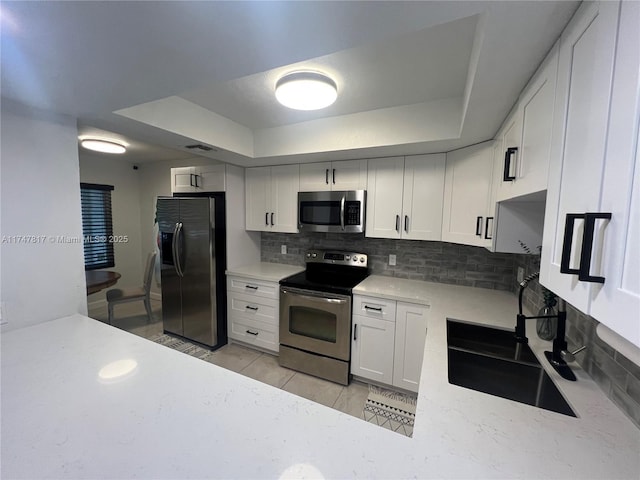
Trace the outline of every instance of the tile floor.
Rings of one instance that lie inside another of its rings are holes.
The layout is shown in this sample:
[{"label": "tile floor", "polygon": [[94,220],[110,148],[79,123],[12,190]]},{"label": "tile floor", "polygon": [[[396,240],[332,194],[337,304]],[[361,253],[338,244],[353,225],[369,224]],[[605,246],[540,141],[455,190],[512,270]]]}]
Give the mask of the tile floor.
[{"label": "tile floor", "polygon": [[[235,344],[228,344],[213,352],[208,361],[222,367],[322,404],[359,418],[363,418],[363,410],[368,394],[368,385],[353,380],[349,386],[344,386],[278,366],[278,357]],[[161,302],[152,300],[152,306],[154,321],[149,323],[142,302],[134,302],[115,306],[113,326],[145,338],[150,338],[163,332],[161,317]],[[106,304],[89,309],[89,316],[107,323],[108,316]]]}]

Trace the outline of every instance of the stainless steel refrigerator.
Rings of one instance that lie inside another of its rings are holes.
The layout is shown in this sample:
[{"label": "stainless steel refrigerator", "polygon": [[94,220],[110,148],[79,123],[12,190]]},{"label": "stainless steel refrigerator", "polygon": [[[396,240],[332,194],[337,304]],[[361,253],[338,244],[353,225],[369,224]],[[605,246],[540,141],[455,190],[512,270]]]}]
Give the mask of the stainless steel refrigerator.
[{"label": "stainless steel refrigerator", "polygon": [[162,313],[164,331],[189,339],[213,348],[217,348],[227,343],[226,314],[226,285],[225,278],[226,258],[224,193],[214,193],[207,196],[163,197],[158,198],[156,212],[159,230],[161,258]]}]

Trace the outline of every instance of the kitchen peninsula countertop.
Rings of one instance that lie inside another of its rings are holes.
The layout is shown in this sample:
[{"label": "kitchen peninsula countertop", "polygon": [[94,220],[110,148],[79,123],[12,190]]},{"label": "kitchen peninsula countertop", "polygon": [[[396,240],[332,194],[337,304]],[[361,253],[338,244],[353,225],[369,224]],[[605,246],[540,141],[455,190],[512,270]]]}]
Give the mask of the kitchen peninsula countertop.
[{"label": "kitchen peninsula countertop", "polygon": [[305,267],[301,266],[262,262],[246,265],[238,267],[227,269],[226,274],[231,275],[240,276],[257,280],[278,282],[282,279],[300,272],[304,271]]},{"label": "kitchen peninsula countertop", "polygon": [[[395,300],[419,302],[429,306],[428,329],[413,439],[406,437],[265,384],[183,354],[80,315],[75,315],[2,334],[2,478],[287,478],[291,477],[346,478],[636,478],[640,472],[640,432],[605,396],[584,372],[576,367],[577,382],[562,381],[552,369],[547,370],[579,416],[574,418],[447,384],[446,317],[513,328],[517,297],[507,292],[420,282],[414,285],[422,293],[403,296],[403,282],[373,276],[357,287],[356,293],[375,295],[375,282],[389,282]],[[98,372],[106,365],[122,359],[133,359],[138,365],[130,374],[115,379],[101,379]],[[550,344],[537,339],[532,325],[527,326],[532,348],[537,355]]]}]

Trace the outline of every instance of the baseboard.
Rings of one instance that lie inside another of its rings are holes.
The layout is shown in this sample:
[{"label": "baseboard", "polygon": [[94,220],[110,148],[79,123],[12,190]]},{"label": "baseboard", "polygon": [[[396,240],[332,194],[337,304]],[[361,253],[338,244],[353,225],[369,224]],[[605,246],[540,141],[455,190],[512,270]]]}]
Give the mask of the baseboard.
[{"label": "baseboard", "polygon": [[102,299],[87,304],[87,307],[89,310],[94,309],[100,308],[107,305],[107,303],[106,299]]}]

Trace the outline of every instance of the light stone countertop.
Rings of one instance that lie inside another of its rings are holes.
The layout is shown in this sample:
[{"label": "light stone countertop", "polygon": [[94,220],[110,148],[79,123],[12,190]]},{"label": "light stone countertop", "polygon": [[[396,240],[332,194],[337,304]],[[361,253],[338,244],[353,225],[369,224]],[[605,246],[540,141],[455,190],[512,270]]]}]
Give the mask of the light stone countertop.
[{"label": "light stone countertop", "polygon": [[304,271],[306,267],[291,265],[261,262],[228,269],[226,272],[227,276],[231,275],[244,277],[256,280],[261,280],[265,281],[278,282],[282,279],[300,272]]},{"label": "light stone countertop", "polygon": [[[196,359],[80,315],[76,315],[2,334],[2,478],[284,478],[305,476],[320,478],[637,478],[640,474],[640,432],[604,395],[584,371],[576,367],[577,382],[565,382],[551,369],[547,370],[579,416],[574,418],[451,385],[447,382],[446,317],[513,328],[517,297],[507,292],[425,283],[423,293],[403,297],[399,292],[394,299],[414,302],[423,299],[429,307],[428,328],[413,439],[403,436],[217,366]],[[138,366],[132,372],[115,380],[100,379],[98,372],[109,363],[124,359],[134,360]],[[550,343],[538,340],[530,324],[527,333],[537,355]],[[384,278],[401,293],[403,283]],[[364,284],[365,294],[374,292]]]}]

